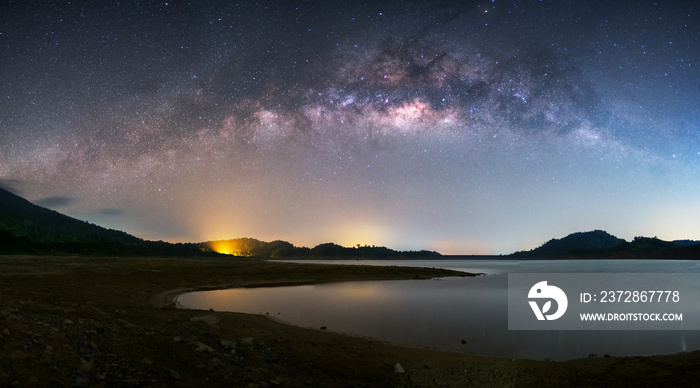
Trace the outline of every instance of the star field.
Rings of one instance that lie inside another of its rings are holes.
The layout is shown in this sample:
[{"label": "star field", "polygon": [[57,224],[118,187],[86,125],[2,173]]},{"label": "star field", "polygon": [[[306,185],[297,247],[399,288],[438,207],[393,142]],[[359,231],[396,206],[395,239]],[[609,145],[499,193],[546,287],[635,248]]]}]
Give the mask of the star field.
[{"label": "star field", "polygon": [[346,245],[375,244],[400,249],[434,249],[446,254],[504,253],[531,248],[548,239],[577,231],[604,229],[623,238],[645,235],[668,239],[699,238],[700,140],[700,8],[689,1],[646,1],[628,5],[605,2],[545,1],[508,2],[496,0],[464,2],[195,2],[55,4],[50,6],[15,2],[2,4],[0,74],[0,184],[37,203],[73,216],[150,239],[197,241],[249,236],[265,240],[283,239],[307,247],[330,241]]}]

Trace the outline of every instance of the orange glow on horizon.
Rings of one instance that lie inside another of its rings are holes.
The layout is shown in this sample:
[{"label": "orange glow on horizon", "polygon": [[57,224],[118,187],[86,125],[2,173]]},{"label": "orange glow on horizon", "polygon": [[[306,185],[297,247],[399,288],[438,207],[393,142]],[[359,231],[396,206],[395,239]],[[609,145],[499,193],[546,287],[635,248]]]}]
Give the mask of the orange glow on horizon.
[{"label": "orange glow on horizon", "polygon": [[216,241],[210,241],[205,244],[208,248],[218,253],[223,254],[237,256],[250,256],[249,252],[244,252],[239,244],[234,240],[220,240]]}]

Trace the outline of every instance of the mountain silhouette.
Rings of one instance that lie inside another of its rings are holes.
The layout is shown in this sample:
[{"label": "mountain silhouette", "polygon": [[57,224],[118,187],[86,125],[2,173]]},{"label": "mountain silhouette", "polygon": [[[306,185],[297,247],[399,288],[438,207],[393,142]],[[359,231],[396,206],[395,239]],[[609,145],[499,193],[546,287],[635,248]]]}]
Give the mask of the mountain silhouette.
[{"label": "mountain silhouette", "polygon": [[226,254],[237,256],[267,258],[308,258],[321,259],[325,258],[354,259],[424,259],[441,257],[440,253],[425,251],[395,251],[385,247],[363,246],[348,248],[331,243],[319,245],[313,248],[297,247],[288,242],[279,240],[267,242],[251,238],[243,238],[195,243],[172,243],[144,240],[119,230],[108,229],[64,215],[60,213],[34,204],[29,201],[6,190],[0,188],[0,253],[47,254],[129,255],[161,256],[189,256]]},{"label": "mountain silhouette", "polygon": [[551,239],[539,247],[528,251],[517,252],[512,255],[522,257],[546,257],[597,252],[610,249],[625,243],[626,241],[601,230],[593,230],[595,231],[573,233],[561,239]]},{"label": "mountain silhouette", "polygon": [[109,239],[127,244],[136,244],[143,243],[143,240],[121,231],[108,229],[70,217],[55,211],[34,204],[25,199],[6,190],[0,188],[0,227],[14,229],[35,242],[43,242],[66,239],[70,241],[71,235],[87,237]]},{"label": "mountain silhouette", "polygon": [[109,229],[70,217],[55,211],[34,204],[29,201],[6,190],[0,188],[0,252],[7,253],[58,254],[114,254],[165,255],[202,254],[195,244],[171,244],[160,241],[147,241],[118,230]]},{"label": "mountain silhouette", "polygon": [[[313,248],[297,247],[288,242],[279,240],[266,242],[250,238],[243,238],[195,243],[171,243],[145,240],[118,230],[104,228],[37,205],[0,187],[0,253],[21,254],[76,254],[101,255],[187,256],[228,254],[238,256],[269,258],[348,259],[435,259],[443,257],[438,253],[430,251],[397,251],[381,246],[367,246],[345,247],[332,243],[320,244]],[[630,243],[600,229],[587,232],[576,232],[560,239],[552,239],[537,248],[494,258],[559,258],[564,259],[621,258],[700,259],[700,242],[691,240],[664,241],[654,237],[635,237]]]},{"label": "mountain silhouette", "polygon": [[690,240],[666,241],[653,237],[636,237],[630,242],[610,234],[602,230],[595,230],[587,232],[578,232],[570,234],[560,239],[552,239],[532,250],[516,252],[509,256],[517,258],[552,258],[569,259],[610,258],[671,259],[692,259],[700,257],[700,245],[695,241]]}]

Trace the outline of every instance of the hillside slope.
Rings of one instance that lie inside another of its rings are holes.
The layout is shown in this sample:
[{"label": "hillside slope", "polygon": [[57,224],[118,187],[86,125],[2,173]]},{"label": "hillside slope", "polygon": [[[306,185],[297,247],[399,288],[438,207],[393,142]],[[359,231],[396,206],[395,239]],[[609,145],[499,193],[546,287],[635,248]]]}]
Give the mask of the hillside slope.
[{"label": "hillside slope", "polygon": [[70,217],[55,211],[38,206],[25,199],[6,190],[0,188],[0,253],[65,254],[151,254],[176,255],[201,253],[195,244],[170,244],[163,242],[147,241],[118,230],[109,229]]}]

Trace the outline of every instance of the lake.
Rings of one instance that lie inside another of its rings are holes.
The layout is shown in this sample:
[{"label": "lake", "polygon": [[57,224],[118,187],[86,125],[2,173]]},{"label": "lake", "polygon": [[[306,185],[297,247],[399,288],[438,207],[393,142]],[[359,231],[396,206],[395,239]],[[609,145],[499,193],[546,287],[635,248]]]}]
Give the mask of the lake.
[{"label": "lake", "polygon": [[543,331],[508,331],[508,273],[700,273],[700,262],[676,260],[533,261],[490,260],[362,261],[328,260],[310,260],[297,262],[361,265],[388,265],[447,268],[460,271],[485,273],[486,277],[448,278],[428,280],[365,281],[267,288],[244,288],[186,293],[177,298],[178,305],[184,308],[264,314],[295,325],[314,328],[325,326],[328,330],[353,334],[406,345],[469,353],[517,358],[563,360],[587,357],[591,354],[616,356],[666,354],[700,349],[700,331],[618,330],[613,331],[573,330]]}]

